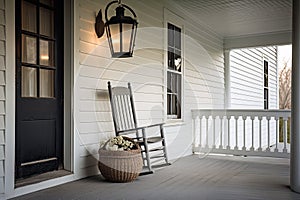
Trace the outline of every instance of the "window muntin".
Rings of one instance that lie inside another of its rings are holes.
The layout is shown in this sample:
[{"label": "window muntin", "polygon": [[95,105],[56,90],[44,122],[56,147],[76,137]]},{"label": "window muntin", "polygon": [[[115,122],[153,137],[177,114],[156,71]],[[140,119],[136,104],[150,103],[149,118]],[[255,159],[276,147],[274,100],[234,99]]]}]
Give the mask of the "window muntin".
[{"label": "window muntin", "polygon": [[21,14],[22,18],[21,23],[22,31],[21,29],[22,39],[21,58],[22,66],[21,75],[22,79],[21,84],[21,96],[24,98],[32,97],[37,98],[55,98],[54,88],[55,88],[55,74],[56,69],[55,54],[55,44],[54,13],[54,1],[52,0],[36,1],[30,1],[22,0],[22,4]]},{"label": "window muntin", "polygon": [[167,115],[168,119],[181,119],[181,108],[182,88],[182,62],[181,33],[181,29],[178,27],[168,22],[168,42],[167,65]]},{"label": "window muntin", "polygon": [[268,61],[264,60],[264,65],[263,63],[264,67],[264,109],[269,109],[269,86],[268,88],[269,82],[269,70],[268,72],[269,65]]}]

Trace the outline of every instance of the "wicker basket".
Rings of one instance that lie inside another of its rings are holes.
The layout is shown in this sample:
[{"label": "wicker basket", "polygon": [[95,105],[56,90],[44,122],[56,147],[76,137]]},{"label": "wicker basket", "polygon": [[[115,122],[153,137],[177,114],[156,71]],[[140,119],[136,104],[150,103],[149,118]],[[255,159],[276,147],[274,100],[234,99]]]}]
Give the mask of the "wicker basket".
[{"label": "wicker basket", "polygon": [[99,149],[99,158],[98,167],[101,173],[106,180],[113,182],[130,182],[136,179],[141,171],[143,166],[143,162],[140,147],[135,142],[135,145],[139,148],[137,149],[126,151],[111,151],[103,149]]}]

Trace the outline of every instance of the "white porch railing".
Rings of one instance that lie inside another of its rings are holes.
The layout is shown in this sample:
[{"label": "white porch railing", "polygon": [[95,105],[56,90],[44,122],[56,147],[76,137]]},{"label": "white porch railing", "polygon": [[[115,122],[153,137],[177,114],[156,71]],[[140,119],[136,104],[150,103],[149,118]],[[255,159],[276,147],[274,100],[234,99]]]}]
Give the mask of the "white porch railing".
[{"label": "white porch railing", "polygon": [[[194,152],[209,153],[216,153],[240,155],[267,156],[276,157],[289,157],[289,145],[287,142],[288,134],[288,119],[290,118],[291,114],[290,110],[260,110],[238,109],[229,109],[225,110],[221,109],[198,109],[192,110],[194,142]],[[283,134],[283,142],[279,142],[279,121],[282,120]]]}]

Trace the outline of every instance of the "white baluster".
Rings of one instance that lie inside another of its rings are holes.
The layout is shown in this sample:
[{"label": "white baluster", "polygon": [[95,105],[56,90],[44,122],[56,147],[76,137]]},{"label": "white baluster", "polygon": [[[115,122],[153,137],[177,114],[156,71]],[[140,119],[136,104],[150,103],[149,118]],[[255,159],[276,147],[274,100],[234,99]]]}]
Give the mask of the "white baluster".
[{"label": "white baluster", "polygon": [[238,122],[239,116],[234,116],[235,121],[235,125],[236,131],[235,129],[236,141],[236,146],[235,144],[234,150],[238,150]]},{"label": "white baluster", "polygon": [[227,150],[230,150],[230,122],[231,116],[227,116],[227,133],[228,137],[227,140],[228,138],[227,143]]},{"label": "white baluster", "polygon": [[258,117],[259,123],[259,146],[258,151],[262,151],[262,125],[261,120],[262,122],[262,117],[260,116]]},{"label": "white baluster", "polygon": [[267,116],[269,117],[266,117],[267,121],[267,129],[268,139],[267,137],[268,141],[267,140],[268,144],[268,145],[266,149],[267,152],[270,152],[270,121],[271,117]]},{"label": "white baluster", "polygon": [[213,144],[212,148],[215,149],[216,147],[216,143],[215,145],[216,141],[215,134],[216,136],[215,129],[215,121],[216,117],[214,116],[212,116],[212,126],[213,140]]},{"label": "white baluster", "polygon": [[246,123],[245,122],[247,118],[247,116],[244,116],[242,117],[243,121],[243,145],[242,150],[246,151]]},{"label": "white baluster", "polygon": [[209,117],[210,116],[205,116],[206,122],[206,143],[205,148],[208,149],[209,147],[208,143],[209,129],[208,125]]},{"label": "white baluster", "polygon": [[202,122],[203,116],[200,116],[199,119],[200,128],[199,133],[200,133],[199,136],[199,141],[200,145],[199,143],[199,148],[202,148]]},{"label": "white baluster", "polygon": [[278,152],[278,144],[279,138],[278,140],[279,134],[279,117],[277,116],[275,117],[276,125],[276,134],[275,132],[276,136],[276,144],[274,152]]},{"label": "white baluster", "polygon": [[283,137],[284,145],[283,152],[286,153],[287,153],[287,147],[286,149],[287,145],[287,118],[283,118]]},{"label": "white baluster", "polygon": [[254,151],[254,121],[255,117],[251,116],[250,118],[252,123],[252,144],[250,150],[250,151]]},{"label": "white baluster", "polygon": [[222,140],[223,128],[223,116],[219,116],[220,120],[220,142],[219,149],[223,149],[222,141],[223,142]]},{"label": "white baluster", "polygon": [[197,118],[198,117],[194,118],[196,119],[192,118],[192,124],[193,138],[193,153],[195,152],[195,148],[199,145],[196,144],[196,133],[197,135],[196,129],[195,122]]}]

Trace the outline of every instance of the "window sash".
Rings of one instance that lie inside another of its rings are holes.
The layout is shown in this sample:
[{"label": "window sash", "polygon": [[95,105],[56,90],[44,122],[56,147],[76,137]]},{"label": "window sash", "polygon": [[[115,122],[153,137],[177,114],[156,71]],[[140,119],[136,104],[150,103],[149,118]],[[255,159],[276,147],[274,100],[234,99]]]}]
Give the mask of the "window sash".
[{"label": "window sash", "polygon": [[181,119],[181,112],[182,86],[182,53],[181,46],[182,48],[181,35],[181,29],[170,23],[168,23],[168,34],[167,57],[167,111],[167,119]]},{"label": "window sash", "polygon": [[269,83],[268,85],[269,79],[269,72],[268,67],[269,69],[269,65],[268,61],[264,60],[263,65],[263,71],[264,69],[263,73],[264,75],[263,79],[264,83],[263,82],[264,90],[264,109],[269,109]]}]

